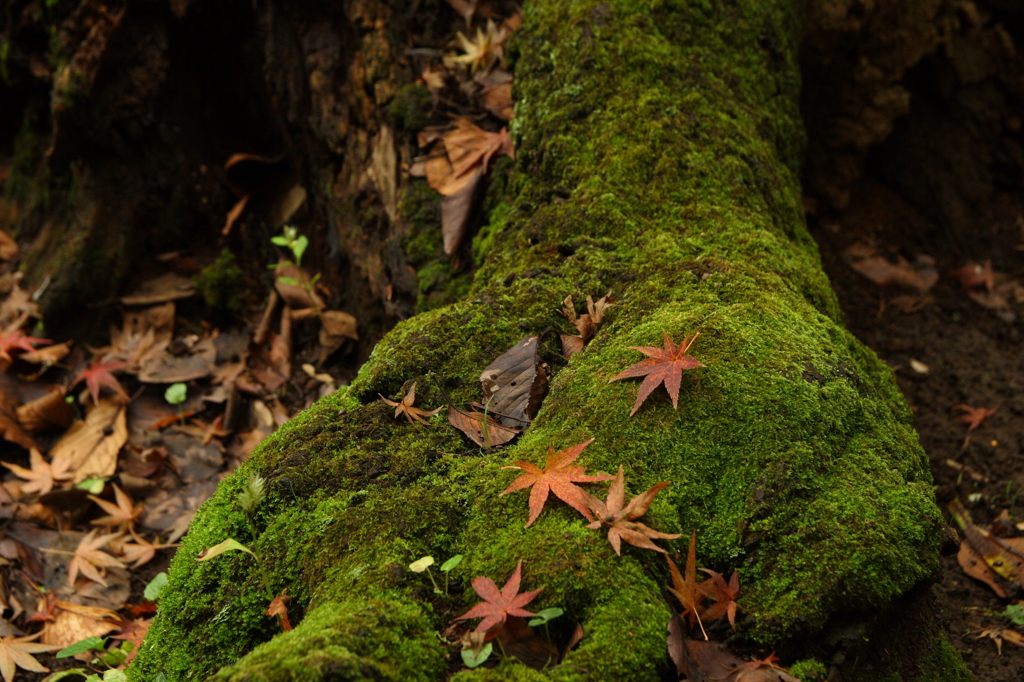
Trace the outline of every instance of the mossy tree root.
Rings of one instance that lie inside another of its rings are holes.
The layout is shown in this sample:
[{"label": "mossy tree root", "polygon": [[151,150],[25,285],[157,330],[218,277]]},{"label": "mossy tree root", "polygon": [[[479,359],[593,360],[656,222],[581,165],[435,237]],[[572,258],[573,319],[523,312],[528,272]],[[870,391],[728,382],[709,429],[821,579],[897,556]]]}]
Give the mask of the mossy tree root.
[{"label": "mossy tree root", "polygon": [[[577,619],[588,635],[562,665],[543,674],[515,664],[457,674],[457,680],[521,679],[656,680],[666,674],[667,570],[660,554],[628,548],[617,558],[602,533],[588,530],[577,513],[554,500],[528,530],[526,493],[498,496],[514,475],[501,467],[595,438],[578,462],[597,472],[624,467],[630,495],[671,479],[644,520],[656,530],[697,535],[701,566],[740,570],[749,617],[740,625],[743,636],[771,647],[817,631],[837,612],[881,608],[936,570],[941,525],[925,457],[889,370],[841,327],[836,303],[803,222],[796,172],[802,133],[796,110],[798,3],[790,1],[740,0],[735,3],[532,0],[515,42],[518,166],[509,181],[509,194],[473,247],[484,257],[469,298],[403,322],[381,342],[350,389],[320,401],[267,440],[199,513],[172,566],[169,588],[130,679],[191,680],[214,674],[221,680],[441,680],[447,669],[436,633],[476,601],[468,581],[481,574],[502,582],[522,559],[525,589],[545,588],[531,607],[561,606],[569,614],[554,626],[555,638],[564,643]],[[406,380],[417,378],[418,405],[434,408],[443,401],[435,381],[457,401],[480,399],[479,371],[523,336],[564,325],[556,310],[565,295],[600,295],[612,289],[618,302],[591,345],[558,370],[536,421],[512,448],[485,452],[474,449],[439,416],[429,428],[396,422],[376,394],[395,395]],[[684,376],[678,411],[660,389],[630,418],[638,382],[609,380],[641,357],[630,346],[660,345],[663,331],[678,339],[700,330],[693,354],[707,366]],[[273,591],[289,590],[295,632],[277,634],[253,560],[239,552],[199,564],[195,553],[230,536],[249,543],[248,522],[233,502],[250,472],[268,478],[270,495],[257,511],[254,548],[266,565]],[[426,553],[442,559],[463,553],[448,595],[436,595],[425,577],[403,568]],[[665,546],[683,552],[683,540]]]}]

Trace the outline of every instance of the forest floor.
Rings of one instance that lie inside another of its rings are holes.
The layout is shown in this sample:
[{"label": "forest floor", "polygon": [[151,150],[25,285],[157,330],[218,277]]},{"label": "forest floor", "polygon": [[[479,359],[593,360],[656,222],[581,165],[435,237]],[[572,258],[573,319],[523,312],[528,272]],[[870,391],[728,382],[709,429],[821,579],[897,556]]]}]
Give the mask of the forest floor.
[{"label": "forest floor", "polygon": [[[975,297],[996,308],[979,304],[952,273],[970,263],[983,268],[986,261],[1005,278],[996,282],[1012,290],[1014,278],[1024,278],[1024,202],[1018,197],[1003,197],[988,208],[971,244],[957,244],[893,192],[868,179],[845,213],[810,220],[827,272],[837,292],[849,329],[893,369],[903,393],[913,410],[915,427],[930,459],[938,504],[949,519],[947,504],[958,496],[979,526],[985,527],[1005,511],[1009,514],[1000,527],[1007,537],[1019,536],[1024,524],[1024,361],[1021,345],[1024,323],[1019,306],[986,297],[984,284],[972,288]],[[998,598],[988,586],[963,574],[955,555],[943,557],[941,579],[934,587],[950,638],[979,682],[1009,682],[1024,679],[1024,649],[1004,638],[1001,654],[995,641],[980,632],[1015,627],[1009,619],[999,615],[1014,600]],[[902,255],[910,272],[915,264],[940,276],[927,291],[880,285],[851,267],[851,245],[867,244],[894,265]],[[974,430],[957,418],[967,413],[959,405],[996,410]]]}]

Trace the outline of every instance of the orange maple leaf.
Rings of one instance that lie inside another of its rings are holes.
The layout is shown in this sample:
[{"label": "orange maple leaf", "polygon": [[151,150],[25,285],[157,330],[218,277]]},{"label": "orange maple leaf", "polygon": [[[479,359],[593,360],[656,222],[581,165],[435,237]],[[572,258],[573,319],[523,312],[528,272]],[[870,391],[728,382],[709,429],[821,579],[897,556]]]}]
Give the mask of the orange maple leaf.
[{"label": "orange maple leaf", "polygon": [[125,567],[121,561],[107,553],[99,550],[120,534],[108,534],[97,537],[98,529],[94,529],[83,537],[75,551],[68,567],[67,586],[73,588],[79,572],[88,578],[104,586],[108,586],[99,569],[107,567]]},{"label": "orange maple leaf", "polygon": [[112,372],[128,367],[130,363],[118,361],[103,363],[98,355],[93,360],[89,367],[83,370],[75,377],[70,386],[72,387],[84,380],[86,383],[95,404],[98,404],[101,387],[105,386],[113,390],[127,401],[130,399],[127,393]]},{"label": "orange maple leaf", "polygon": [[52,490],[55,482],[60,482],[70,479],[68,471],[53,471],[50,465],[36,448],[30,448],[30,470],[17,465],[1,461],[0,464],[10,470],[17,476],[29,482],[21,486],[22,493],[44,495]]},{"label": "orange maple leaf", "polygon": [[678,539],[681,534],[664,534],[634,520],[646,513],[657,494],[672,482],[668,481],[657,484],[624,505],[625,496],[623,468],[620,464],[617,474],[610,487],[606,501],[602,501],[588,494],[588,505],[597,516],[597,520],[587,526],[592,529],[607,528],[609,541],[617,555],[621,555],[621,541],[624,540],[633,546],[665,553],[663,549],[653,543],[651,539]]},{"label": "orange maple leaf", "polygon": [[734,682],[743,682],[747,680],[754,682],[765,679],[758,671],[765,670],[775,671],[775,677],[782,682],[800,682],[798,679],[788,674],[789,671],[774,664],[779,660],[773,653],[763,659],[750,661],[741,665],[734,666],[726,676],[709,678],[713,680],[725,680],[730,679]]},{"label": "orange maple leaf", "polygon": [[612,381],[628,378],[645,376],[638,393],[636,401],[630,413],[632,417],[647,397],[663,382],[668,393],[672,399],[673,407],[677,408],[679,390],[683,371],[705,366],[691,356],[685,354],[698,336],[699,332],[689,339],[676,346],[666,331],[664,337],[664,348],[646,347],[630,347],[645,354],[648,358],[628,368],[612,379]]},{"label": "orange maple leaf", "polygon": [[737,608],[741,608],[736,601],[742,589],[739,584],[738,571],[734,571],[727,584],[722,575],[710,569],[702,568],[701,570],[709,574],[713,580],[701,583],[702,590],[707,596],[717,602],[705,611],[704,616],[708,621],[727,616],[731,626],[735,631],[735,617]]},{"label": "orange maple leaf", "polygon": [[109,527],[118,526],[119,531],[124,532],[133,529],[135,521],[141,516],[143,509],[142,504],[136,505],[128,494],[115,484],[111,485],[115,494],[116,504],[110,502],[93,495],[87,496],[109,514],[91,521],[95,525],[102,525]]},{"label": "orange maple leaf", "polygon": [[17,667],[30,671],[43,673],[50,670],[35,660],[34,654],[54,652],[61,647],[32,642],[42,633],[37,634],[25,637],[17,637],[11,636],[0,638],[0,673],[6,682],[12,682]]},{"label": "orange maple leaf", "polygon": [[968,424],[968,432],[972,431],[980,427],[984,421],[998,410],[998,408],[974,408],[965,404],[961,404],[954,407],[966,413],[956,418],[957,420]]},{"label": "orange maple leaf", "polygon": [[585,467],[577,465],[569,466],[594,439],[585,442],[556,453],[550,445],[544,470],[529,462],[515,461],[516,466],[503,468],[519,468],[525,472],[503,491],[502,495],[532,486],[529,502],[530,516],[525,527],[529,527],[539,516],[551,492],[592,521],[593,517],[587,505],[588,494],[574,483],[588,483],[614,479],[610,474],[599,474],[592,476],[584,475]]},{"label": "orange maple leaf", "polygon": [[476,632],[484,632],[499,624],[503,624],[508,616],[528,617],[537,615],[522,608],[529,603],[541,592],[543,588],[519,594],[522,562],[520,559],[515,570],[503,588],[499,590],[495,582],[489,578],[482,576],[475,577],[471,582],[474,591],[485,600],[454,620],[478,618],[483,619],[476,628]]},{"label": "orange maple leaf", "polygon": [[397,419],[399,415],[404,414],[410,423],[417,421],[425,424],[428,423],[423,417],[430,417],[440,413],[441,407],[431,411],[426,411],[413,407],[415,400],[415,392],[416,384],[414,381],[409,390],[403,399],[399,402],[392,401],[379,394],[378,394],[383,402],[390,406],[396,407],[394,417]]},{"label": "orange maple leaf", "polygon": [[703,633],[703,625],[701,620],[702,606],[706,594],[700,582],[696,580],[695,531],[691,536],[690,546],[685,569],[685,577],[666,553],[666,558],[669,564],[672,584],[668,589],[679,601],[684,608],[679,618],[688,618],[690,629],[695,623],[699,624]]}]

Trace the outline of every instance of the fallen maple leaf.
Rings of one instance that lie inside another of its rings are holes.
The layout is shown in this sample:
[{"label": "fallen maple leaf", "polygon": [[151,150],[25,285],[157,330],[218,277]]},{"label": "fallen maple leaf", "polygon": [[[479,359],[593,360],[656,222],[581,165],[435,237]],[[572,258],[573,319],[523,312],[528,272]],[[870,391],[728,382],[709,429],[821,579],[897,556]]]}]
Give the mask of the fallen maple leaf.
[{"label": "fallen maple leaf", "polygon": [[948,274],[959,279],[964,289],[970,289],[980,286],[984,286],[988,291],[992,291],[996,284],[997,274],[992,268],[991,261],[987,259],[983,265],[971,262],[958,269],[949,272]]},{"label": "fallen maple leaf", "polygon": [[731,626],[735,631],[735,616],[738,605],[736,599],[741,591],[737,572],[735,569],[727,584],[722,575],[710,569],[702,568],[701,570],[709,574],[713,580],[702,583],[702,589],[709,598],[713,599],[716,603],[706,610],[704,616],[708,621],[727,616]]},{"label": "fallen maple leaf", "polygon": [[34,672],[50,672],[47,668],[34,659],[33,654],[55,652],[61,647],[32,642],[42,633],[36,633],[35,635],[24,637],[6,637],[0,638],[0,672],[6,682],[12,682],[17,667]]},{"label": "fallen maple leaf", "polygon": [[984,629],[975,637],[980,639],[986,637],[993,640],[997,647],[997,652],[1001,657],[1001,646],[1004,639],[1018,646],[1024,647],[1024,635],[1014,630],[1010,629],[993,628],[991,629]]},{"label": "fallen maple leaf", "polygon": [[27,335],[23,330],[19,329],[0,333],[0,358],[10,362],[11,358],[10,352],[17,350],[32,352],[36,351],[36,345],[47,344],[51,344],[53,340],[32,337]]},{"label": "fallen maple leaf", "polygon": [[131,651],[125,660],[124,665],[129,665],[141,649],[141,646],[152,622],[152,618],[148,619],[136,619],[127,623],[116,633],[109,636],[114,639],[131,642],[133,646]]},{"label": "fallen maple leaf", "polygon": [[633,546],[665,553],[663,549],[654,544],[650,539],[678,539],[681,534],[664,534],[634,520],[646,513],[657,494],[672,482],[668,481],[657,484],[633,499],[624,506],[624,477],[622,464],[610,487],[606,501],[602,501],[588,494],[588,505],[598,518],[587,527],[593,529],[607,527],[609,541],[617,555],[621,555],[621,541],[624,540]]},{"label": "fallen maple leaf", "polygon": [[529,502],[530,516],[525,527],[529,527],[539,516],[551,492],[592,521],[593,517],[587,505],[587,493],[574,483],[589,483],[614,479],[610,474],[599,474],[592,476],[584,475],[585,467],[577,465],[569,466],[594,439],[585,442],[556,453],[550,445],[544,470],[529,462],[515,461],[516,466],[502,467],[506,469],[517,468],[525,472],[509,485],[500,495],[524,489],[532,486]]},{"label": "fallen maple leaf", "polygon": [[100,549],[106,545],[120,534],[115,533],[97,536],[98,529],[92,529],[80,542],[74,553],[68,567],[67,586],[73,588],[79,572],[88,578],[103,585],[107,586],[100,569],[108,567],[125,567],[121,561]]},{"label": "fallen maple leaf", "polygon": [[763,670],[770,670],[776,673],[776,678],[782,682],[800,682],[800,680],[788,674],[788,671],[774,664],[778,659],[773,653],[766,658],[752,661],[736,666],[725,676],[710,679],[721,680],[732,679],[732,682],[743,682],[748,679],[752,682],[759,681],[763,679],[757,672]]},{"label": "fallen maple leaf", "polygon": [[691,536],[691,540],[685,570],[685,576],[681,573],[676,565],[666,553],[666,558],[669,564],[672,584],[668,589],[679,601],[684,608],[679,618],[688,618],[690,628],[699,623],[706,640],[708,635],[704,631],[701,618],[702,606],[706,594],[700,582],[696,580],[695,531]]},{"label": "fallen maple leaf", "polygon": [[673,407],[677,408],[679,390],[683,371],[705,366],[691,356],[685,354],[698,336],[699,332],[689,339],[685,339],[678,347],[674,343],[666,331],[664,337],[664,348],[646,347],[630,347],[650,357],[628,368],[612,379],[612,381],[628,378],[645,376],[638,393],[636,401],[629,415],[634,415],[644,401],[658,385],[664,382],[666,390],[672,399]]},{"label": "fallen maple leaf", "polygon": [[94,495],[87,496],[103,509],[109,515],[92,520],[92,524],[106,526],[110,528],[116,525],[121,533],[133,530],[135,521],[139,518],[143,510],[142,505],[136,505],[128,494],[115,484],[111,485],[115,494],[116,504],[107,501]]},{"label": "fallen maple leaf", "polygon": [[22,493],[29,494],[45,495],[52,490],[55,482],[69,479],[68,472],[64,471],[54,472],[49,464],[37,449],[33,448],[30,451],[30,469],[26,469],[18,465],[2,462],[0,464],[10,470],[17,476],[29,482],[21,486]]},{"label": "fallen maple leaf", "polygon": [[131,562],[131,568],[137,568],[151,561],[155,556],[157,550],[168,548],[175,548],[180,546],[180,543],[160,544],[153,544],[136,534],[134,530],[130,530],[130,535],[136,541],[133,543],[125,542],[118,545],[123,561],[127,563]]},{"label": "fallen maple leaf", "polygon": [[508,616],[530,617],[537,615],[522,608],[529,603],[541,592],[543,588],[519,594],[522,562],[521,559],[515,570],[503,588],[499,590],[495,582],[489,578],[482,576],[475,577],[471,582],[474,591],[485,600],[454,620],[482,618],[476,629],[477,632],[484,632],[499,624],[503,624]]},{"label": "fallen maple leaf", "polygon": [[416,385],[414,381],[409,390],[403,399],[399,402],[392,401],[379,394],[382,401],[388,405],[396,407],[394,416],[396,419],[403,413],[411,424],[416,421],[426,424],[428,422],[422,417],[431,417],[439,413],[443,408],[440,407],[431,411],[426,411],[413,407],[415,400],[415,391]]},{"label": "fallen maple leaf", "polygon": [[128,367],[130,363],[118,361],[104,363],[98,355],[93,360],[90,366],[82,371],[75,377],[69,387],[73,387],[79,383],[85,381],[94,403],[98,403],[101,387],[105,386],[113,390],[127,401],[130,399],[118,380],[112,373],[118,370]]},{"label": "fallen maple leaf", "polygon": [[974,408],[965,404],[961,404],[954,407],[967,413],[960,416],[955,419],[968,424],[968,432],[972,431],[980,427],[985,420],[996,412],[999,408]]}]

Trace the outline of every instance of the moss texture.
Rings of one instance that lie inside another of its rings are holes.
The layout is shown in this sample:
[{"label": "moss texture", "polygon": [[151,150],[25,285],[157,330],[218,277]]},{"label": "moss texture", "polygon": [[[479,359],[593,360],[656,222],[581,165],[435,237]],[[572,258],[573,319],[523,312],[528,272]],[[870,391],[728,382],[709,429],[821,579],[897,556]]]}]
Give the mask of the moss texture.
[{"label": "moss texture", "polygon": [[[769,647],[815,632],[836,612],[876,609],[888,603],[937,569],[941,518],[933,502],[926,458],[910,425],[910,414],[885,366],[841,327],[836,302],[803,222],[796,172],[803,138],[796,104],[799,81],[794,59],[799,26],[796,2],[534,0],[525,7],[525,25],[514,39],[517,165],[473,248],[481,263],[469,295],[457,303],[425,312],[397,326],[378,346],[349,389],[322,400],[270,437],[201,510],[175,559],[158,615],[130,675],[132,680],[294,680],[440,680],[447,668],[436,634],[478,599],[467,587],[473,575],[503,581],[523,559],[523,589],[545,588],[532,607],[560,606],[582,623],[587,635],[562,666],[542,674],[517,664],[457,673],[457,680],[658,680],[667,674],[665,563],[657,553],[627,548],[616,558],[603,534],[586,529],[579,515],[554,500],[528,530],[526,493],[497,496],[515,476],[501,467],[595,437],[579,461],[592,470],[612,472],[622,463],[630,495],[669,479],[644,521],[663,532],[697,533],[700,563],[723,571],[739,568],[750,613],[740,633]],[[435,381],[457,401],[480,399],[479,372],[525,335],[568,326],[555,312],[564,296],[598,296],[611,289],[617,301],[592,344],[566,364],[547,357],[557,371],[535,424],[512,447],[481,453],[437,415],[429,427],[412,427],[377,400],[419,376],[418,404],[432,409],[443,401]],[[677,339],[701,331],[692,353],[708,366],[685,375],[677,411],[660,388],[629,418],[639,382],[609,380],[642,357],[631,346],[660,344],[664,331]],[[195,554],[231,535],[261,554],[273,592],[288,589],[295,632],[279,634],[252,558],[235,552],[198,564]],[[463,553],[448,595],[434,596],[424,575],[405,572],[407,563],[428,554],[441,559]],[[255,537],[234,500],[250,472],[268,477],[270,496],[257,510]],[[686,549],[682,541],[663,543],[675,552]]]}]

